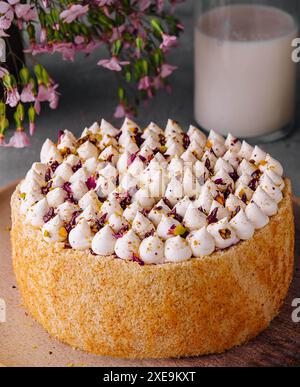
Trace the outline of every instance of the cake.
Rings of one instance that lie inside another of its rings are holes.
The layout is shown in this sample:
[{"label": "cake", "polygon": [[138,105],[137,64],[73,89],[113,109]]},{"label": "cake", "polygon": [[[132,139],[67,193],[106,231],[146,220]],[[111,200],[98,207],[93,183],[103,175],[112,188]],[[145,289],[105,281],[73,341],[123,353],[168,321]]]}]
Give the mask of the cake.
[{"label": "cake", "polygon": [[279,312],[291,282],[294,260],[294,226],[290,182],[285,176],[281,163],[257,146],[253,146],[229,134],[226,139],[212,130],[208,136],[192,125],[186,133],[175,120],[168,120],[165,130],[152,123],[143,130],[127,117],[119,130],[104,120],[85,129],[78,139],[69,130],[59,131],[57,144],[47,139],[41,149],[40,161],[35,163],[15,190],[11,200],[12,218],[11,234],[13,265],[24,304],[33,317],[55,338],[76,348],[96,354],[124,358],[149,358],[182,357],[219,353],[246,342],[265,329]]}]

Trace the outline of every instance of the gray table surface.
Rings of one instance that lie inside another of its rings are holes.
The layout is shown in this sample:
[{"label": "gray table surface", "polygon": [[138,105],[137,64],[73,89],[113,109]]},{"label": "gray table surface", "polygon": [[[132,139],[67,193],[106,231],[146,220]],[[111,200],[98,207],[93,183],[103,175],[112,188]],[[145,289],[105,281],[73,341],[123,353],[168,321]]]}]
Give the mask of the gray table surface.
[{"label": "gray table surface", "polygon": [[[61,97],[59,107],[55,112],[43,106],[41,115],[38,119],[36,135],[32,139],[32,147],[20,150],[0,148],[0,186],[3,186],[13,180],[22,177],[30,167],[32,163],[39,158],[39,151],[44,140],[48,137],[55,140],[59,129],[68,129],[79,135],[84,128],[102,117],[118,125],[120,121],[113,120],[113,113],[117,102],[113,85],[115,79],[112,73],[101,68],[96,65],[102,53],[98,52],[87,58],[81,56],[73,63],[62,61],[60,56],[45,56],[40,58],[41,62],[45,65],[54,78],[60,85]],[[179,68],[172,80],[173,91],[171,95],[161,92],[159,96],[149,103],[148,107],[141,109],[137,122],[143,126],[153,120],[163,127],[169,117],[176,119],[187,129],[189,124],[194,123],[193,106],[193,18],[191,1],[179,8],[179,15],[187,28],[181,40],[181,46],[172,56],[172,60]],[[300,112],[297,112],[298,122],[297,128],[290,137],[275,143],[264,144],[263,148],[281,161],[285,168],[286,174],[292,178],[294,194],[300,196]]]}]

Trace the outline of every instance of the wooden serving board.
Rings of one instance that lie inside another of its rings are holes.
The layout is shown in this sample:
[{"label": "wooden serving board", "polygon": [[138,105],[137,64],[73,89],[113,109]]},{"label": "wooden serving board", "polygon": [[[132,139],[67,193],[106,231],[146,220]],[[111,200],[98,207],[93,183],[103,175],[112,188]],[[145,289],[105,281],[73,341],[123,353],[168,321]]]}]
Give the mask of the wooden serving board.
[{"label": "wooden serving board", "polygon": [[296,263],[294,279],[281,313],[272,323],[270,328],[246,345],[233,349],[222,355],[214,355],[196,358],[184,359],[138,360],[126,360],[100,357],[74,350],[50,337],[44,329],[28,315],[22,304],[12,269],[9,235],[10,219],[10,198],[16,183],[0,190],[0,299],[5,299],[7,311],[7,323],[0,323],[0,364],[7,366],[137,366],[269,366],[293,366],[300,365],[300,323],[296,324],[292,320],[291,315],[293,311],[292,300],[300,297],[300,274],[299,270],[300,242],[300,200],[295,198],[296,240]]}]

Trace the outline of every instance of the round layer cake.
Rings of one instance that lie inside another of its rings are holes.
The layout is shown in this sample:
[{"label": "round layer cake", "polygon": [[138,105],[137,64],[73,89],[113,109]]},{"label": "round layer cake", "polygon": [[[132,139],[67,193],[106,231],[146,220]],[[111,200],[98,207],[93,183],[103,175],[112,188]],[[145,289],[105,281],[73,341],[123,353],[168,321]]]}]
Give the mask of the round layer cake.
[{"label": "round layer cake", "polygon": [[12,243],[14,268],[24,303],[32,315],[55,337],[73,347],[101,355],[129,358],[155,358],[191,356],[221,352],[245,342],[266,328],[279,311],[291,282],[294,258],[294,228],[290,182],[285,178],[281,164],[261,149],[242,142],[230,135],[226,139],[212,130],[208,137],[192,125],[186,134],[176,121],[169,120],[164,131],[153,122],[144,130],[127,118],[119,130],[104,120],[85,129],[79,139],[67,130],[59,132],[57,144],[47,139],[42,148],[40,162],[34,163],[12,197]]}]

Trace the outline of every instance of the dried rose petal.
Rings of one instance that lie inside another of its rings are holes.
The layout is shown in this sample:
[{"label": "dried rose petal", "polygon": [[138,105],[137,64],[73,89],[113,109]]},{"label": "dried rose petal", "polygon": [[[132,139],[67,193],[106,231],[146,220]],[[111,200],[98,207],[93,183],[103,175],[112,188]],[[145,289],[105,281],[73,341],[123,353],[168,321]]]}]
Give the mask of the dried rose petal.
[{"label": "dried rose petal", "polygon": [[71,183],[69,182],[65,182],[62,187],[68,194],[72,194],[72,192]]},{"label": "dried rose petal", "polygon": [[253,173],[252,174],[251,176],[254,178],[259,179],[262,174],[262,173],[259,169],[257,170]]},{"label": "dried rose petal", "polygon": [[52,169],[48,168],[45,175],[45,180],[47,183],[50,179],[51,181],[51,170]]},{"label": "dried rose petal", "polygon": [[134,135],[135,141],[138,147],[142,147],[141,146],[144,140],[142,139],[141,134],[142,133],[137,133]]},{"label": "dried rose petal", "polygon": [[189,136],[185,133],[183,135],[183,145],[186,150],[188,148],[190,144],[190,140]]},{"label": "dried rose petal", "polygon": [[54,209],[52,206],[47,213],[48,214],[44,215],[43,219],[45,223],[49,222],[55,215]]},{"label": "dried rose petal", "polygon": [[217,185],[223,185],[223,186],[227,184],[222,180],[224,179],[220,178],[218,179],[217,179],[213,182]]},{"label": "dried rose petal", "polygon": [[219,233],[222,238],[222,239],[227,240],[231,238],[231,234],[232,234],[230,229],[223,229],[219,230]]},{"label": "dried rose petal", "polygon": [[241,198],[241,199],[246,205],[248,202],[247,195],[244,193]]},{"label": "dried rose petal", "polygon": [[137,156],[137,153],[133,154],[132,154],[129,159],[127,165],[128,167],[133,163]]},{"label": "dried rose petal", "polygon": [[145,209],[143,209],[139,212],[141,213],[146,217],[147,217],[150,211]]},{"label": "dried rose petal", "polygon": [[170,212],[168,213],[168,217],[169,216],[175,219],[179,222],[182,223],[183,219],[183,217],[181,215],[177,214],[176,208],[175,208]]},{"label": "dried rose petal", "polygon": [[51,165],[50,167],[53,173],[55,172],[59,165],[60,164],[56,161],[54,161]]},{"label": "dried rose petal", "polygon": [[155,231],[154,229],[150,231],[145,234],[144,238],[147,238],[154,235]]},{"label": "dried rose petal", "polygon": [[64,134],[64,131],[63,130],[59,130],[58,135],[58,143],[59,145]]},{"label": "dried rose petal", "polygon": [[82,164],[80,160],[77,164],[72,167],[72,169],[74,173],[79,170],[82,166]]},{"label": "dried rose petal", "polygon": [[230,172],[229,175],[233,180],[235,183],[237,181],[239,177],[236,171],[232,172]]},{"label": "dried rose petal", "polygon": [[48,181],[47,185],[41,188],[41,192],[43,195],[47,195],[49,192],[51,188],[53,183],[52,181]]},{"label": "dried rose petal", "polygon": [[218,221],[217,215],[218,211],[218,208],[216,208],[207,216],[207,220],[209,224],[217,223]]},{"label": "dried rose petal", "polygon": [[251,190],[255,191],[258,185],[258,180],[257,178],[253,178],[250,182],[248,186]]},{"label": "dried rose petal", "polygon": [[170,208],[172,208],[172,204],[171,203],[167,198],[163,198],[164,203]]},{"label": "dried rose petal", "polygon": [[126,224],[122,226],[118,233],[115,233],[113,234],[114,238],[119,239],[123,237],[125,233],[129,230],[129,226],[130,225]]},{"label": "dried rose petal", "polygon": [[92,176],[88,178],[85,184],[86,184],[87,188],[90,190],[95,189],[97,184],[96,185],[96,181],[94,177]]},{"label": "dried rose petal", "polygon": [[131,259],[132,261],[137,263],[141,266],[144,266],[145,265],[144,261],[141,260],[140,257],[139,257],[133,253],[132,255],[132,259]]},{"label": "dried rose petal", "polygon": [[161,144],[161,145],[165,145],[166,143],[166,139],[164,135],[163,134],[159,134],[159,140]]},{"label": "dried rose petal", "polygon": [[112,162],[113,156],[113,154],[112,154],[108,156],[107,159],[108,162]]},{"label": "dried rose petal", "polygon": [[80,210],[78,211],[73,212],[71,219],[67,225],[65,227],[68,233],[70,233],[70,231],[71,231],[74,226],[75,228],[76,222],[77,217],[83,212]]},{"label": "dried rose petal", "polygon": [[208,157],[205,161],[205,166],[210,172],[211,170],[211,164],[209,159]]}]

